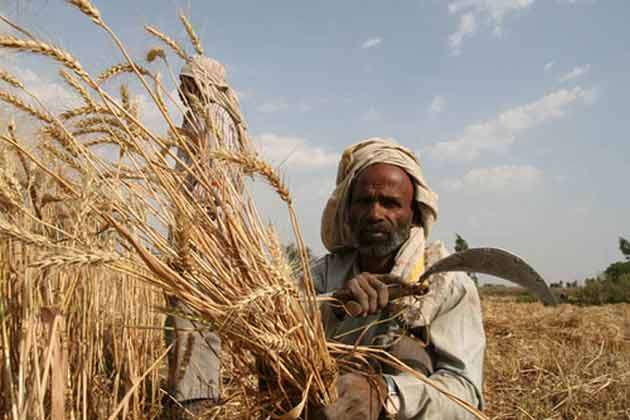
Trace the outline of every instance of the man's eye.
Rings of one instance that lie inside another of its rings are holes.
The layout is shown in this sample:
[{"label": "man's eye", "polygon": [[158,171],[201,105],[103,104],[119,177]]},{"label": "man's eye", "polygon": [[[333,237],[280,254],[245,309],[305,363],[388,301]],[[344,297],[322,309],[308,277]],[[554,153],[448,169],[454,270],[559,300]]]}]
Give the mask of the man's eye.
[{"label": "man's eye", "polygon": [[385,199],[383,200],[382,201],[382,205],[387,208],[394,208],[399,207],[399,203],[395,200],[391,199]]}]

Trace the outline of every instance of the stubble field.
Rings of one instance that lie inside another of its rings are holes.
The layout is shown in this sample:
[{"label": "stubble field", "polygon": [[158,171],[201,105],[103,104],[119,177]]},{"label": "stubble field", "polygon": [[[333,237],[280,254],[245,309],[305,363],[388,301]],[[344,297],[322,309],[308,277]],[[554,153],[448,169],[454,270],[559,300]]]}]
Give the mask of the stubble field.
[{"label": "stubble field", "polygon": [[[164,303],[161,293],[123,275],[114,275],[100,267],[79,267],[36,274],[27,264],[37,256],[26,247],[6,239],[0,245],[1,328],[0,341],[0,418],[13,419],[109,418],[115,412],[118,418],[160,418],[164,412],[161,404],[168,398],[162,390],[166,383],[166,364],[160,308]],[[577,307],[569,304],[550,309],[538,303],[517,303],[514,297],[483,296],[483,307],[488,346],[485,369],[485,414],[491,419],[623,419],[630,417],[630,305],[613,305],[597,307]]]}]

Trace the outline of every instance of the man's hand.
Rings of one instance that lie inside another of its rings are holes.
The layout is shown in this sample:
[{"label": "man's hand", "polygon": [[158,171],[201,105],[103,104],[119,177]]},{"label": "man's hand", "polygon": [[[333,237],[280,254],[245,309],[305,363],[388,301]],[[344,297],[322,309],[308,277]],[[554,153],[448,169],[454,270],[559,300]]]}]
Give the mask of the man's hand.
[{"label": "man's hand", "polygon": [[338,397],[336,402],[322,410],[323,418],[327,420],[377,420],[383,408],[381,401],[387,396],[387,387],[382,377],[376,376],[370,378],[357,374],[351,373],[340,376],[336,384],[337,387]]},{"label": "man's hand", "polygon": [[401,280],[396,276],[388,275],[377,275],[364,272],[350,279],[346,284],[345,288],[351,291],[354,300],[360,304],[363,311],[359,316],[364,316],[368,314],[373,314],[381,310],[386,308],[389,302],[389,297],[388,284],[395,284]]}]

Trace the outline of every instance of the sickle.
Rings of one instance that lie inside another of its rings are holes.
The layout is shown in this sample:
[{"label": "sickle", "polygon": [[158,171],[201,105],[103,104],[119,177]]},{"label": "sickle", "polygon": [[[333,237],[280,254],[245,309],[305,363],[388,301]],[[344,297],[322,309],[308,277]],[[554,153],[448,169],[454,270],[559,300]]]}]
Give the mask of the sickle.
[{"label": "sickle", "polygon": [[[396,284],[389,284],[391,300],[410,295],[423,295],[428,289],[427,279],[433,274],[445,272],[471,272],[492,275],[517,284],[530,291],[546,305],[557,305],[557,300],[542,277],[526,262],[521,258],[505,250],[494,248],[474,248],[455,253],[439,260],[421,275],[418,282],[410,286],[404,286]],[[357,316],[363,312],[361,305],[353,299],[352,293],[346,289],[341,289],[328,293],[318,295],[318,298],[328,298],[332,297],[343,302],[346,309],[351,316]]]}]

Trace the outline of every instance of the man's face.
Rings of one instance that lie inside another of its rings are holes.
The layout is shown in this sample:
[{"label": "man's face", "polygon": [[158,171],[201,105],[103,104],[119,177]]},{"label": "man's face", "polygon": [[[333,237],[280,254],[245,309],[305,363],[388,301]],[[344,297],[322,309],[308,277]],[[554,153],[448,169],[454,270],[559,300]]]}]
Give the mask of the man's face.
[{"label": "man's face", "polygon": [[351,228],[353,238],[360,252],[365,255],[386,256],[397,250],[402,243],[408,238],[413,216],[413,185],[407,173],[397,166],[386,164],[374,164],[363,170],[356,179],[352,188],[348,220]]},{"label": "man's face", "polygon": [[188,100],[185,95],[190,95],[195,97],[201,100],[201,93],[199,87],[196,82],[193,78],[188,76],[183,75],[179,77],[181,82],[180,87],[180,97],[183,102],[187,104]]}]

